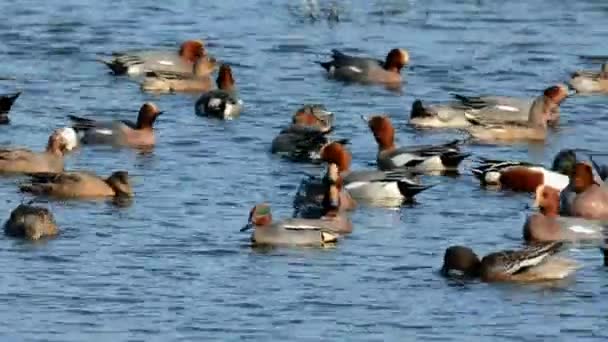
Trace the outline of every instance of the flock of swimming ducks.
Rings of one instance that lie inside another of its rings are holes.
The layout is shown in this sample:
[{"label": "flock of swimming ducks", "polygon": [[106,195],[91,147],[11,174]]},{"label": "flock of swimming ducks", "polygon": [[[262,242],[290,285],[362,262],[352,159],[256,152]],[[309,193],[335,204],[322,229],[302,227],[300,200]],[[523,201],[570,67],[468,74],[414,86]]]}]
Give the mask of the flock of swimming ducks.
[{"label": "flock of swimming ducks", "polygon": [[[523,141],[543,141],[560,119],[560,103],[574,93],[608,93],[608,63],[597,71],[582,70],[573,74],[567,85],[561,84],[548,87],[534,98],[524,99],[501,96],[472,96],[454,95],[454,100],[446,103],[424,104],[420,99],[413,102],[409,123],[415,127],[456,129],[467,133],[468,138],[437,145],[399,146],[395,145],[395,129],[386,115],[361,116],[377,142],[376,169],[351,170],[352,157],[347,147],[348,139],[330,138],[336,119],[323,105],[305,105],[295,111],[290,123],[272,141],[270,151],[294,162],[326,163],[323,176],[304,178],[295,195],[293,217],[280,220],[273,220],[270,206],[266,203],[257,204],[251,209],[247,223],[241,230],[252,230],[252,242],[257,245],[322,246],[335,243],[354,230],[348,214],[361,203],[377,203],[399,205],[432,186],[421,183],[417,175],[454,171],[471,154],[460,150],[463,144],[473,141],[508,143]],[[478,277],[485,281],[532,281],[561,279],[570,275],[578,266],[573,261],[556,255],[569,242],[584,242],[604,250],[604,260],[608,265],[608,253],[604,247],[604,220],[608,220],[608,186],[604,183],[608,170],[590,158],[580,159],[575,150],[562,150],[556,157],[551,167],[519,161],[495,160],[479,158],[472,172],[484,186],[534,193],[538,212],[528,217],[523,227],[523,237],[529,244],[521,250],[495,252],[480,259],[469,247],[453,246],[445,250],[442,272],[447,275]],[[20,191],[35,195],[66,199],[109,198],[124,200],[134,196],[127,171],[117,170],[105,179],[92,172],[64,170],[64,156],[81,145],[100,144],[132,148],[151,148],[155,145],[154,122],[162,113],[154,103],[145,103],[140,108],[136,122],[125,120],[104,123],[91,118],[69,116],[72,125],[52,131],[45,151],[37,152],[22,148],[0,149],[0,172],[27,176],[19,185]],[[138,78],[142,90],[160,93],[187,92],[202,93],[194,105],[194,114],[224,120],[237,119],[244,104],[239,97],[231,67],[208,54],[202,41],[188,40],[176,51],[133,51],[113,54],[111,58],[101,60],[114,74]],[[402,82],[401,70],[409,64],[409,53],[403,49],[391,49],[384,60],[349,55],[333,49],[330,60],[319,63],[330,79],[351,83],[398,88]],[[52,215],[46,208],[21,203],[12,213],[5,225],[7,235],[35,240],[59,233]],[[9,124],[9,110],[18,97],[18,93],[0,96],[0,123]],[[219,66],[216,79],[212,82],[212,75]]]}]

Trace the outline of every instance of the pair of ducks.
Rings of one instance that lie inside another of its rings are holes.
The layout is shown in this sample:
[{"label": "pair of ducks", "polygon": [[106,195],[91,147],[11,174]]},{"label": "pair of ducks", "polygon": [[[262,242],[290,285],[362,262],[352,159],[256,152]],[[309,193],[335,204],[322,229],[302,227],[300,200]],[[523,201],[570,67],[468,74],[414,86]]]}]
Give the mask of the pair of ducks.
[{"label": "pair of ducks", "polygon": [[501,141],[507,142],[524,140],[535,141],[541,141],[546,139],[548,126],[554,126],[558,124],[560,115],[559,105],[571,94],[563,83],[545,89],[543,93],[534,99],[524,99],[502,96],[475,96],[469,97],[455,94],[456,101],[440,104],[424,106],[421,101],[417,100],[413,103],[409,121],[411,125],[418,127],[439,128],[451,128],[462,129],[474,139],[484,142]]},{"label": "pair of ducks", "polygon": [[118,53],[114,53],[112,59],[108,60],[101,59],[100,61],[107,65],[115,75],[145,76],[141,84],[142,90],[157,92],[202,92],[201,97],[195,102],[195,114],[203,116],[209,116],[224,119],[232,119],[240,115],[244,103],[239,98],[231,68],[228,64],[221,64],[216,81],[217,88],[213,90],[213,85],[210,78],[211,73],[216,69],[218,62],[214,57],[208,55],[201,40],[189,40],[182,43],[178,51],[165,50],[137,51]]}]

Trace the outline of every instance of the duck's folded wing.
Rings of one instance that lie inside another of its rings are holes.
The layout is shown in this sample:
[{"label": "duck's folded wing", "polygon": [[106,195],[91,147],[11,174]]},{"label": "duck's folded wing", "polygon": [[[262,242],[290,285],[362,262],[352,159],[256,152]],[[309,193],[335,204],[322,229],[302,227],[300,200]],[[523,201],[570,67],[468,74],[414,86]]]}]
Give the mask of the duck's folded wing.
[{"label": "duck's folded wing", "polygon": [[491,266],[494,270],[498,270],[503,273],[512,275],[524,271],[529,268],[536,266],[543,262],[546,258],[559,252],[563,246],[563,242],[559,241],[550,243],[531,246],[521,250],[513,251],[503,251],[486,256],[482,262],[486,262],[491,261]]},{"label": "duck's folded wing", "polygon": [[76,183],[81,182],[82,176],[77,173],[34,173],[32,174],[28,174],[33,183],[50,183],[61,184]]},{"label": "duck's folded wing", "polygon": [[361,68],[376,67],[382,67],[384,64],[384,62],[380,60],[372,58],[361,57],[353,56],[346,54],[336,49],[332,50],[333,65],[336,67],[353,66]]},{"label": "duck's folded wing", "polygon": [[9,161],[13,161],[27,159],[31,156],[33,152],[27,149],[24,149],[21,148],[17,149],[0,149],[0,160]]},{"label": "duck's folded wing", "polygon": [[18,92],[17,93],[8,95],[0,95],[0,113],[4,113],[9,111],[16,100],[20,95],[22,93]]}]

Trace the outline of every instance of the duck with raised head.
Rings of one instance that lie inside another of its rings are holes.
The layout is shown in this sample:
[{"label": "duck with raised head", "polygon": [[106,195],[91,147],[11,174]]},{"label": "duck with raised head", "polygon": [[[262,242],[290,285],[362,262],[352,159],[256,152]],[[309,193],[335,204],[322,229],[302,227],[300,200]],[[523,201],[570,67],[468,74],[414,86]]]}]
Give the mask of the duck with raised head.
[{"label": "duck with raised head", "polygon": [[[333,113],[326,110],[324,106],[320,105],[304,105],[294,113],[291,124],[287,127],[281,130],[279,134],[273,139],[271,146],[271,153],[279,155],[291,161],[304,162],[315,161],[319,159],[319,154],[321,147],[330,142],[329,134],[333,131]],[[337,141],[345,144],[348,143],[348,139],[341,139]]]},{"label": "duck with raised head", "polygon": [[30,240],[38,240],[42,238],[56,236],[59,232],[59,230],[52,213],[46,208],[34,206],[27,204],[21,204],[12,211],[9,218],[4,225],[4,231],[6,235],[13,237],[22,238]]},{"label": "duck with raised head", "polygon": [[242,109],[243,103],[239,98],[231,68],[228,64],[221,64],[216,81],[218,89],[212,90],[203,94],[195,103],[195,114],[202,116],[209,116],[226,120],[230,120],[239,116]]},{"label": "duck with raised head", "polygon": [[141,84],[140,88],[145,91],[160,93],[181,92],[199,92],[208,91],[214,87],[212,80],[209,76],[216,67],[217,63],[215,58],[207,56],[202,56],[193,64],[193,69],[191,73],[185,73],[166,71],[155,71],[147,72],[145,77]]},{"label": "duck with raised head", "polygon": [[10,123],[9,112],[16,100],[20,96],[21,92],[19,92],[12,94],[6,94],[0,95],[0,124],[6,124]]},{"label": "duck with raised head", "polygon": [[554,256],[562,250],[563,242],[550,242],[552,243],[540,244],[526,247],[520,250],[505,250],[489,254],[480,259],[470,248],[463,246],[452,246],[446,249],[441,273],[448,276],[456,272],[469,278],[478,278],[486,282],[534,282],[558,280],[566,278],[572,274],[578,267],[575,262],[565,258]]},{"label": "duck with raised head", "polygon": [[67,143],[65,139],[59,132],[55,131],[49,138],[45,152],[34,152],[28,149],[20,148],[4,148],[0,149],[0,173],[10,174],[29,173],[54,172],[61,172],[64,168],[64,155],[66,151]]},{"label": "duck with raised head", "polygon": [[206,56],[206,53],[203,41],[199,40],[187,40],[181,44],[179,50],[157,50],[137,51],[113,53],[111,60],[100,58],[99,61],[109,67],[113,74],[135,76],[143,75],[148,72],[161,71],[188,73],[192,73],[193,64],[200,58]]},{"label": "duck with raised head", "polygon": [[530,99],[502,96],[466,96],[453,94],[456,100],[443,104],[435,104],[425,105],[419,98],[412,103],[409,122],[412,126],[436,128],[465,128],[474,125],[465,114],[466,112],[482,121],[496,124],[514,122],[526,123],[529,119],[530,109],[535,101],[552,112],[547,124],[554,126],[559,123],[560,113],[559,106],[570,94],[566,85],[558,84],[547,88],[535,99]]},{"label": "duck with raised head", "polygon": [[437,145],[424,145],[397,147],[395,143],[395,130],[389,118],[383,115],[378,115],[368,118],[363,118],[367,123],[378,145],[377,164],[379,169],[385,171],[399,169],[406,169],[415,172],[457,171],[459,164],[471,154],[469,153],[462,153],[459,146],[461,142],[457,140],[443,144]]},{"label": "duck with raised head", "polygon": [[353,82],[367,84],[401,85],[402,80],[401,73],[401,69],[409,63],[409,53],[404,49],[394,49],[390,50],[384,61],[372,58],[353,56],[348,55],[338,50],[334,49],[332,52],[332,60],[325,62],[318,62],[327,72],[329,77],[346,82]]},{"label": "duck with raised head", "polygon": [[585,70],[580,70],[573,73],[569,82],[570,87],[574,89],[579,93],[608,93],[608,63],[604,62],[599,71]]},{"label": "duck with raised head", "polygon": [[[352,156],[346,147],[338,142],[331,142],[323,147],[320,152],[321,161],[336,164],[339,170],[342,182],[341,200],[344,208],[350,210],[356,207],[355,200],[375,204],[385,204],[400,205],[405,200],[412,200],[416,194],[428,189],[433,185],[422,185],[408,172],[403,170],[393,171],[367,170],[350,170]],[[297,214],[302,207],[318,204],[320,197],[322,185],[322,179],[309,177],[304,179],[298,188],[294,201],[294,208]]]},{"label": "duck with raised head", "polygon": [[336,166],[329,166],[326,176],[327,181],[322,202],[323,211],[320,218],[292,218],[279,221],[273,221],[269,204],[258,204],[251,209],[248,222],[240,231],[254,229],[251,240],[256,245],[284,245],[307,246],[321,246],[331,243],[335,243],[341,236],[351,233],[353,228],[350,220],[340,209],[340,195],[337,186],[339,174]]},{"label": "duck with raised head", "polygon": [[155,104],[148,102],[141,106],[135,123],[128,120],[113,121],[107,122],[70,115],[68,117],[73,123],[73,129],[77,132],[82,135],[81,140],[83,144],[102,144],[140,148],[151,147],[155,145],[154,123],[158,117],[162,113]]},{"label": "duck with raised head", "polygon": [[536,189],[534,205],[539,211],[529,216],[524,223],[523,232],[524,239],[529,242],[539,242],[560,241],[579,242],[603,244],[605,237],[605,224],[600,221],[589,220],[581,218],[559,216],[560,190],[542,184]]},{"label": "duck with raised head", "polygon": [[100,177],[93,173],[80,171],[80,172],[46,173],[32,174],[27,182],[20,185],[20,190],[23,192],[59,198],[92,198],[115,197],[123,197],[128,198],[133,196],[133,192],[127,171],[117,171],[112,173],[109,177],[105,178]]},{"label": "duck with raised head", "polygon": [[588,219],[604,220],[608,220],[608,189],[594,174],[592,165],[587,162],[578,162],[575,167],[570,179],[570,187],[566,190],[562,191],[561,200],[561,212],[565,215],[581,217]]}]

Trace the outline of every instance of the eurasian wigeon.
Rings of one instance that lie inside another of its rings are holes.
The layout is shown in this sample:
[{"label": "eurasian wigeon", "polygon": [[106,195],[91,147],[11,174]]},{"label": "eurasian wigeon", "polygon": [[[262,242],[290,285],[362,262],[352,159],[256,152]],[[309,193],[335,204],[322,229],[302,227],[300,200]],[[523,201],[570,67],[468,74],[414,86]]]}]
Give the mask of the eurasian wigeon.
[{"label": "eurasian wigeon", "polygon": [[8,124],[10,121],[9,115],[8,117],[9,112],[17,98],[20,96],[21,92],[16,92],[18,93],[10,94],[6,94],[0,95],[0,124]]},{"label": "eurasian wigeon", "polygon": [[[326,144],[330,142],[328,135],[333,131],[333,113],[326,111],[324,107],[317,105],[305,105],[298,110],[293,116],[291,125],[281,131],[273,140],[271,146],[271,153],[276,154],[293,161],[304,162],[314,161],[319,159],[319,150]],[[338,139],[340,143],[347,144],[349,139]]]},{"label": "eurasian wigeon", "polygon": [[[351,171],[350,166],[352,157],[344,145],[337,142],[331,142],[323,147],[320,152],[321,160],[337,165],[342,179],[344,192],[341,198],[346,203],[350,202],[347,196],[353,199],[352,205],[345,205],[345,208],[354,208],[356,204],[353,200],[358,200],[373,204],[383,204],[400,205],[405,200],[412,200],[415,195],[433,186],[431,185],[423,185],[413,178],[409,172],[403,170],[393,171],[367,170],[359,170]],[[298,189],[294,203],[294,209],[303,203],[318,200],[318,192],[316,184],[322,181],[315,179],[305,179]]]},{"label": "eurasian wigeon", "polygon": [[570,198],[571,202],[566,204],[565,213],[571,216],[582,217],[587,219],[608,220],[608,187],[599,185],[597,180],[594,176],[592,166],[586,162],[580,162],[576,164],[571,182],[573,182],[573,190],[576,195]]},{"label": "eurasian wigeon", "polygon": [[442,273],[448,277],[454,272],[458,272],[467,277],[478,278],[486,282],[533,282],[557,280],[563,279],[569,276],[578,268],[575,262],[565,258],[555,256],[562,248],[564,242],[552,242],[526,247],[520,250],[505,250],[489,254],[480,259],[470,248],[462,246],[451,246],[445,250]]},{"label": "eurasian wigeon", "polygon": [[580,70],[573,73],[569,82],[570,87],[577,91],[579,93],[608,93],[608,63],[603,63],[600,71]]},{"label": "eurasian wigeon", "polygon": [[26,204],[21,204],[11,212],[10,217],[4,224],[4,231],[6,235],[13,237],[24,238],[30,240],[38,240],[44,237],[51,237],[58,234],[59,230],[56,224],[52,213],[46,208],[38,207]]},{"label": "eurasian wigeon", "polygon": [[559,216],[559,212],[560,190],[548,186],[542,185],[537,188],[534,204],[540,211],[531,215],[525,221],[523,229],[523,236],[526,241],[531,242],[567,241],[572,242],[594,242],[602,244],[605,238],[603,224],[598,221],[587,220],[585,219]]},{"label": "eurasian wigeon", "polygon": [[203,41],[197,40],[188,40],[182,43],[178,51],[159,50],[141,51],[118,53],[113,53],[113,57],[109,60],[100,59],[98,60],[108,66],[114,74],[134,76],[141,75],[151,71],[165,71],[187,73],[191,73],[193,64],[201,57],[206,55]]},{"label": "eurasian wigeon", "polygon": [[42,195],[60,198],[92,198],[115,197],[132,197],[133,193],[129,178],[128,172],[124,171],[117,171],[112,173],[109,177],[105,179],[89,172],[40,173],[30,175],[30,180],[20,185],[20,190],[37,195]]},{"label": "eurasian wigeon", "polygon": [[419,172],[448,171],[456,171],[460,163],[471,154],[469,153],[461,153],[459,147],[460,141],[456,140],[445,144],[437,145],[430,145],[408,146],[398,148],[395,144],[395,130],[388,116],[378,115],[370,118],[363,118],[367,123],[378,145],[377,164],[379,169],[385,171],[406,168],[412,171]]},{"label": "eurasian wigeon", "polygon": [[328,73],[329,77],[342,81],[368,84],[372,83],[390,85],[400,85],[402,81],[401,73],[401,69],[409,63],[409,53],[403,49],[392,49],[387,55],[385,61],[372,58],[351,56],[334,49],[332,52],[332,60],[327,62],[318,62]]},{"label": "eurasian wigeon", "polygon": [[502,96],[465,96],[453,94],[456,100],[445,104],[425,105],[419,100],[414,101],[410,114],[410,124],[420,127],[445,128],[466,128],[474,124],[466,118],[465,113],[469,113],[484,122],[496,124],[514,122],[526,123],[529,119],[530,110],[535,100],[552,113],[548,121],[549,125],[558,125],[560,115],[559,106],[569,94],[568,88],[561,83],[547,88],[535,99],[526,99]]},{"label": "eurasian wigeon", "polygon": [[205,56],[200,58],[194,63],[192,73],[166,72],[156,71],[147,73],[141,84],[141,90],[160,93],[177,92],[199,92],[208,91],[214,87],[212,80],[209,76],[216,66],[216,60],[212,57]]},{"label": "eurasian wigeon", "polygon": [[573,153],[558,153],[554,159],[553,166],[550,170],[540,165],[518,161],[511,161],[495,160],[483,158],[478,158],[479,164],[471,170],[473,175],[478,178],[483,186],[494,186],[514,191],[533,192],[541,185],[547,185],[557,189],[560,191],[567,187],[570,181],[569,176],[572,172],[576,163],[576,155]]},{"label": "eurasian wigeon", "polygon": [[239,116],[243,105],[243,101],[239,99],[237,90],[235,86],[235,81],[230,66],[223,64],[220,67],[216,81],[218,89],[204,93],[195,103],[195,113],[198,115],[215,117],[221,119],[229,120]]},{"label": "eurasian wigeon", "polygon": [[142,105],[139,111],[136,123],[126,120],[106,122],[102,122],[91,119],[70,115],[68,117],[74,124],[72,127],[78,132],[82,134],[81,141],[85,144],[107,144],[117,146],[140,147],[152,147],[155,143],[155,137],[153,125],[158,117],[162,113],[155,104],[149,102]]},{"label": "eurasian wigeon", "polygon": [[0,149],[0,173],[29,173],[52,172],[61,172],[64,168],[64,155],[66,151],[66,141],[59,132],[54,132],[49,138],[45,152],[34,152],[30,150],[21,148],[6,149]]},{"label": "eurasian wigeon", "polygon": [[285,245],[318,246],[336,242],[339,237],[352,232],[352,224],[349,218],[339,211],[340,203],[340,196],[336,184],[329,184],[326,188],[323,200],[323,217],[314,219],[296,218],[287,219],[273,223],[270,207],[266,204],[258,204],[251,210],[247,225],[240,230],[245,231],[253,228],[252,242],[257,245]]},{"label": "eurasian wigeon", "polygon": [[491,121],[486,121],[471,111],[465,112],[465,116],[473,126],[466,128],[466,132],[475,140],[485,142],[506,142],[529,141],[544,141],[547,136],[548,121],[553,117],[555,108],[558,106],[556,103],[542,99],[536,99],[530,109],[528,121],[525,123],[517,122],[496,124]]}]

